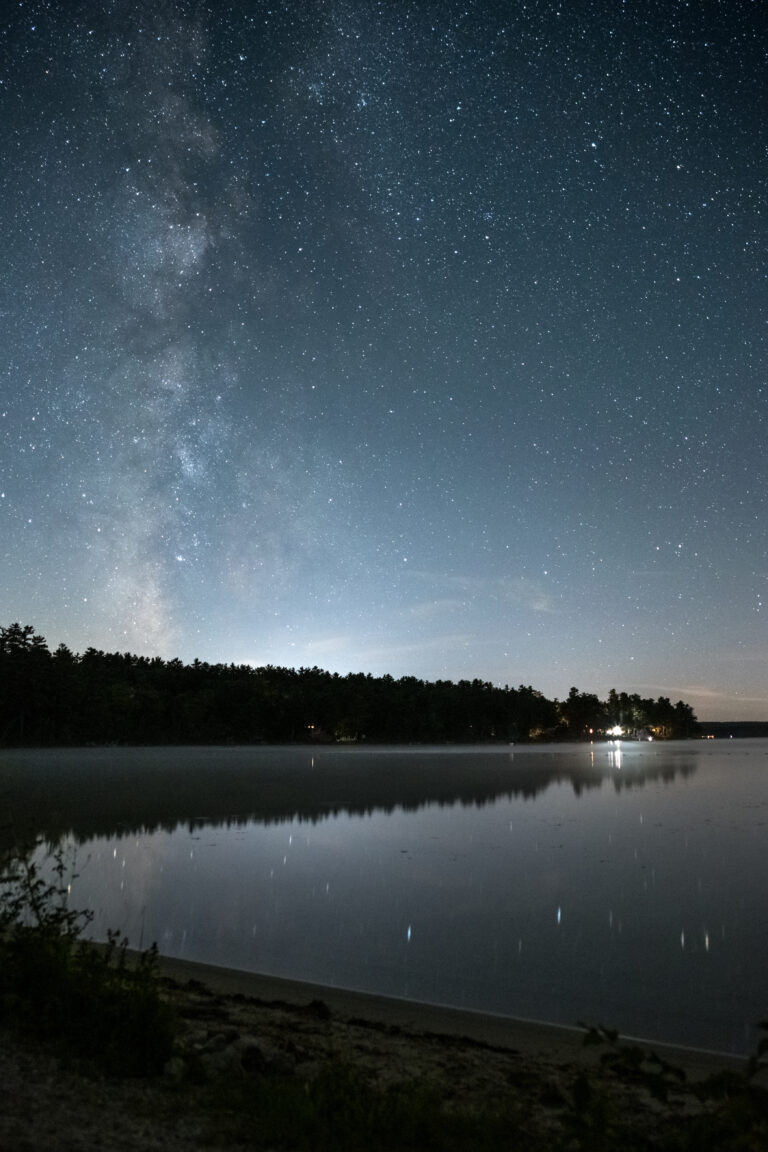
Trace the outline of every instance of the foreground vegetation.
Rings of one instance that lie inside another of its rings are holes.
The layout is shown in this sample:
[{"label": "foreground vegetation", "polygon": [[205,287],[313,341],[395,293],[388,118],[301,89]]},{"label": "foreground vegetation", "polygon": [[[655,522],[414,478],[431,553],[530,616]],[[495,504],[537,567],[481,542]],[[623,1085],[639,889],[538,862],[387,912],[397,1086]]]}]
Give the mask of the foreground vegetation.
[{"label": "foreground vegetation", "polygon": [[55,883],[45,882],[31,853],[22,853],[11,859],[0,876],[0,1022],[25,1034],[54,1041],[84,1064],[115,1075],[157,1075],[171,1055],[174,1035],[172,1014],[160,995],[155,973],[156,949],[143,954],[128,964],[127,942],[112,934],[105,948],[94,948],[81,939],[81,933],[91,919],[89,914],[68,909],[63,854],[55,855]]},{"label": "foreground vegetation", "polygon": [[[10,860],[0,876],[0,1022],[4,1027],[2,1051],[31,1042],[56,1052],[55,1076],[66,1082],[66,1093],[50,1094],[51,1064],[45,1064],[24,1105],[66,1103],[57,1122],[63,1146],[82,1146],[64,1127],[91,1105],[98,1125],[121,1114],[121,1148],[142,1147],[148,1131],[170,1151],[188,1146],[309,1149],[493,1149],[692,1152],[709,1149],[755,1152],[768,1146],[768,1092],[765,1085],[767,1038],[743,1068],[691,1082],[676,1065],[601,1028],[585,1027],[585,1042],[602,1055],[576,1064],[528,1062],[514,1052],[455,1037],[404,1033],[393,1027],[335,1020],[321,1002],[298,1007],[216,996],[201,985],[172,986],[160,980],[152,951],[133,965],[117,941],[101,951],[83,944],[77,934],[88,918],[67,909],[64,860],[55,857],[55,882],[47,885],[28,854]],[[0,1104],[0,1139],[13,1102],[8,1094]],[[126,1142],[137,1107],[142,1114],[134,1145]],[[125,1079],[139,1076],[147,1086],[137,1099]],[[110,1148],[108,1129],[103,1127],[99,1147]],[[28,1046],[20,1057],[34,1073]]]},{"label": "foreground vegetation", "polygon": [[298,669],[167,661],[124,653],[107,653],[90,648],[77,655],[61,644],[53,653],[31,625],[0,627],[0,745],[177,744],[339,741],[450,743],[544,739],[586,739],[620,725],[628,733],[645,728],[661,738],[688,737],[696,732],[696,719],[689,705],[612,691],[606,701],[572,687],[565,701],[549,700],[531,686],[500,687],[478,680],[428,682],[415,678],[350,674],[343,677],[314,667]]},{"label": "foreground vegetation", "polygon": [[247,1083],[241,1080],[203,1087],[201,1099],[215,1120],[219,1138],[236,1146],[247,1145],[255,1130],[268,1147],[298,1149],[401,1150],[543,1152],[763,1152],[768,1144],[768,1092],[743,1074],[723,1074],[695,1086],[686,1084],[684,1073],[638,1047],[611,1043],[594,1070],[513,1076],[507,1092],[480,1105],[463,1105],[461,1081],[455,1081],[453,1101],[419,1075],[384,1090],[374,1088],[353,1066],[332,1059],[309,1086],[291,1077]]}]

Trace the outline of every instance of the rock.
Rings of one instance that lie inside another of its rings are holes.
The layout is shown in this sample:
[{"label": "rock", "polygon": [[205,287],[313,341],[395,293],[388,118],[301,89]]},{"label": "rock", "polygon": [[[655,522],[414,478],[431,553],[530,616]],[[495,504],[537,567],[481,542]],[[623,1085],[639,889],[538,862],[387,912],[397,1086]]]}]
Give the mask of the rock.
[{"label": "rock", "polygon": [[163,1075],[176,1084],[180,1083],[184,1077],[186,1069],[185,1061],[179,1056],[173,1056],[166,1063],[163,1070]]},{"label": "rock", "polygon": [[242,1077],[244,1073],[240,1052],[235,1044],[211,1051],[200,1053],[199,1062],[206,1075],[215,1078],[225,1076],[235,1076]]},{"label": "rock", "polygon": [[295,1069],[295,1060],[291,1055],[275,1045],[257,1036],[238,1036],[227,1043],[221,1043],[222,1037],[216,1037],[207,1050],[199,1053],[199,1062],[205,1074],[212,1077],[235,1076],[291,1075]]},{"label": "rock", "polygon": [[242,1066],[245,1072],[251,1075],[276,1075],[280,1074],[289,1075],[294,1072],[296,1063],[295,1058],[285,1051],[267,1041],[254,1037],[243,1037],[239,1042]]},{"label": "rock", "polygon": [[308,1014],[322,1020],[330,1020],[332,1016],[331,1010],[325,1002],[316,998],[308,1003],[305,1009]]}]

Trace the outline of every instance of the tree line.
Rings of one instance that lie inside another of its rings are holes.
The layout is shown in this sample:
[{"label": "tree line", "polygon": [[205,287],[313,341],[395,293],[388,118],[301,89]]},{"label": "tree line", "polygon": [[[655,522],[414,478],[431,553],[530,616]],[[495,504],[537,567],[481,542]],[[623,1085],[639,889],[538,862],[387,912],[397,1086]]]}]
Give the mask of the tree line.
[{"label": "tree line", "polygon": [[417,678],[330,673],[321,669],[222,664],[105,652],[91,647],[77,655],[62,643],[52,652],[33,626],[16,623],[0,628],[0,746],[50,746],[96,744],[197,744],[310,742],[459,743],[599,738],[618,724],[628,736],[644,728],[661,739],[693,736],[698,725],[690,705],[611,691],[607,701],[573,687],[565,701],[550,700],[530,686],[499,687],[479,679],[429,682]]}]

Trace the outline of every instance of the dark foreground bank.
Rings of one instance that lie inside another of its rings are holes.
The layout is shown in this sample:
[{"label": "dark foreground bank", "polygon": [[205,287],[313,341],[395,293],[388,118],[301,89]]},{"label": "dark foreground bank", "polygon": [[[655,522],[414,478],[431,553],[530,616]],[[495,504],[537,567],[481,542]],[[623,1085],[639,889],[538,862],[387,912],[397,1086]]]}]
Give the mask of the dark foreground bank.
[{"label": "dark foreground bank", "polygon": [[762,1072],[748,1080],[745,1063],[729,1057],[671,1049],[649,1051],[592,1030],[594,1044],[584,1045],[585,1032],[403,1002],[160,958],[157,970],[162,992],[176,1019],[174,1051],[159,1077],[123,1080],[101,1074],[97,1061],[74,1060],[53,1041],[33,1042],[10,1032],[0,1032],[0,1147],[58,1152],[97,1147],[107,1152],[260,1149],[567,1149],[638,1149],[764,1148],[768,1139],[768,1107]]}]

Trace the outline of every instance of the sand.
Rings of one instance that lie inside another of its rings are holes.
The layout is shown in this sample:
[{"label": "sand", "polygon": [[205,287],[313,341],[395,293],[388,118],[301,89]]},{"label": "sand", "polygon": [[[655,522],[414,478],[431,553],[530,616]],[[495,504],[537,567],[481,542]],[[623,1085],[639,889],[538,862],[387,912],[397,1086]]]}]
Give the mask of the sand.
[{"label": "sand", "polygon": [[[583,1029],[411,1001],[160,956],[158,969],[162,975],[182,984],[192,980],[204,984],[213,992],[223,996],[246,996],[265,1002],[279,1002],[295,1006],[304,1006],[314,1001],[325,1003],[333,1015],[345,1020],[359,1019],[412,1033],[465,1038],[490,1047],[509,1050],[529,1059],[563,1063],[594,1062],[596,1051],[595,1047],[585,1047]],[[625,1041],[643,1044],[684,1070],[690,1079],[702,1078],[724,1069],[738,1070],[744,1066],[744,1059],[727,1054],[646,1041],[641,1038],[621,1037]]]},{"label": "sand", "polygon": [[574,1106],[587,1076],[598,1099],[627,1133],[642,1134],[644,1148],[666,1147],[665,1132],[686,1117],[708,1119],[691,1083],[725,1069],[740,1071],[745,1062],[729,1056],[653,1044],[661,1059],[687,1072],[687,1084],[673,1087],[663,1104],[635,1076],[615,1075],[601,1064],[605,1046],[584,1046],[582,1030],[407,1001],[162,957],[157,963],[164,996],[174,1005],[178,1020],[177,1052],[160,1078],[122,1081],[84,1074],[51,1048],[0,1030],[0,1149],[55,1152],[184,1152],[201,1146],[212,1152],[234,1152],[245,1147],[263,1152],[275,1146],[259,1129],[257,1113],[221,1110],[217,1102],[221,1087],[236,1083],[246,1099],[258,1079],[269,1084],[282,1075],[300,1086],[310,1086],[331,1061],[344,1063],[380,1093],[404,1084],[428,1083],[449,1111],[458,1107],[478,1117],[502,1104],[511,1111],[516,1139],[537,1152],[572,1146]]}]

